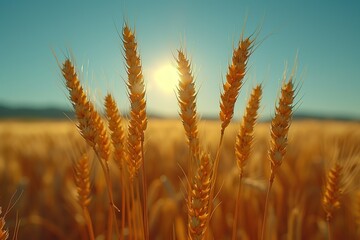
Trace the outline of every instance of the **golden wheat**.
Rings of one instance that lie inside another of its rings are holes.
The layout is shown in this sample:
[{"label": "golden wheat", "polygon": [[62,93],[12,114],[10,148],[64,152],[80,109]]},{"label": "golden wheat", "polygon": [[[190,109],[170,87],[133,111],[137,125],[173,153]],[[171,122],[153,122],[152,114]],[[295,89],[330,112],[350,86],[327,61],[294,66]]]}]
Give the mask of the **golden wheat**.
[{"label": "golden wheat", "polygon": [[1,216],[2,212],[2,210],[0,206],[0,240],[5,240],[9,237],[9,233],[8,230],[4,229],[5,227],[5,217],[3,216]]},{"label": "golden wheat", "polygon": [[122,126],[122,119],[116,103],[111,94],[107,94],[105,98],[105,103],[106,115],[108,120],[109,128],[111,132],[111,138],[114,149],[114,152],[113,157],[118,166],[119,166],[120,170],[123,168],[123,165],[125,157],[125,135],[124,130]]},{"label": "golden wheat", "polygon": [[223,91],[221,95],[220,110],[220,119],[222,122],[222,127],[221,129],[222,135],[225,129],[229,124],[233,116],[234,108],[239,92],[239,91],[243,84],[243,81],[246,71],[247,62],[252,50],[253,42],[250,38],[240,39],[238,46],[233,52],[232,63],[228,68],[228,72],[226,76],[226,81],[223,85]]},{"label": "golden wheat", "polygon": [[191,189],[188,206],[188,235],[189,239],[196,240],[201,240],[206,239],[206,235],[208,228],[208,224],[210,216],[209,209],[209,200],[211,185],[212,166],[209,154],[201,153],[200,164],[197,169],[196,174],[191,185]]},{"label": "golden wheat", "polygon": [[127,71],[128,79],[127,85],[129,90],[129,97],[131,106],[130,113],[130,117],[128,131],[128,139],[127,143],[128,147],[129,164],[129,168],[131,179],[135,176],[143,164],[142,146],[144,139],[144,132],[147,126],[146,106],[145,95],[145,87],[141,67],[141,61],[137,51],[137,43],[135,39],[135,35],[126,24],[123,29],[123,41]]},{"label": "golden wheat", "polygon": [[85,222],[87,226],[89,237],[92,240],[94,239],[94,233],[91,218],[87,207],[89,204],[91,200],[90,193],[91,195],[90,182],[90,173],[89,160],[87,155],[83,154],[79,160],[75,163],[74,171],[75,179],[75,183],[77,187],[78,197],[78,201],[82,208],[84,216]]},{"label": "golden wheat", "polygon": [[190,151],[190,158],[188,164],[188,177],[190,177],[194,174],[192,168],[195,163],[192,161],[195,159],[199,159],[199,155],[200,149],[199,145],[198,128],[198,119],[196,107],[196,93],[195,84],[191,69],[191,65],[189,61],[182,50],[178,50],[177,66],[179,74],[178,97],[178,101],[180,109],[180,114],[187,138]]},{"label": "golden wheat", "polygon": [[235,240],[236,238],[238,226],[238,213],[241,190],[242,180],[243,176],[244,168],[248,161],[251,150],[253,139],[253,135],[255,123],[257,119],[258,113],[257,113],[260,105],[260,101],[262,94],[262,88],[261,84],[253,88],[250,98],[246,107],[245,113],[242,120],[239,132],[236,138],[235,149],[235,153],[238,169],[239,167],[239,182],[237,194],[235,210],[234,214],[233,231],[232,239]]},{"label": "golden wheat", "polygon": [[260,101],[262,93],[262,85],[258,85],[254,87],[247,105],[245,113],[243,117],[239,132],[236,139],[235,150],[235,154],[237,162],[238,167],[240,171],[241,176],[250,154],[253,138],[254,127],[257,119],[259,106],[260,106]]},{"label": "golden wheat", "polygon": [[[141,234],[145,239],[149,238],[148,216],[147,199],[147,182],[145,173],[144,150],[144,132],[147,127],[146,100],[145,99],[145,86],[143,77],[140,57],[137,51],[137,43],[134,34],[126,23],[123,28],[122,37],[123,35],[123,44],[125,56],[128,79],[127,85],[129,94],[129,98],[131,106],[130,111],[130,117],[128,131],[127,147],[128,151],[127,161],[130,174],[130,181],[133,182],[135,176],[137,176],[141,167],[141,175],[142,184],[141,182],[142,192],[142,217],[136,218],[139,221],[134,225],[139,225],[139,223],[144,226],[144,230]],[[135,204],[135,208],[139,210],[134,216],[140,216],[140,209]],[[137,185],[135,188],[130,191],[139,191],[139,186]],[[134,197],[132,201],[136,201]]]},{"label": "golden wheat", "polygon": [[109,140],[107,136],[105,127],[100,116],[94,107],[92,103],[88,100],[86,95],[81,85],[76,72],[75,68],[70,59],[66,59],[63,64],[62,71],[70,95],[70,99],[72,103],[77,118],[79,123],[78,127],[82,135],[89,145],[94,148],[95,152],[99,155],[100,158],[106,161],[109,159],[110,150],[109,149]]},{"label": "golden wheat", "polygon": [[281,165],[285,155],[288,141],[287,142],[287,137],[290,126],[291,121],[293,112],[293,104],[295,95],[295,91],[293,83],[293,77],[294,79],[293,72],[286,82],[286,74],[284,74],[284,81],[282,85],[280,98],[275,110],[275,115],[271,122],[271,138],[270,149],[268,155],[270,161],[271,169],[268,188],[266,196],[264,214],[262,226],[261,237],[262,240],[264,239],[266,222],[267,219],[269,198],[273,182],[275,177],[276,171]]}]

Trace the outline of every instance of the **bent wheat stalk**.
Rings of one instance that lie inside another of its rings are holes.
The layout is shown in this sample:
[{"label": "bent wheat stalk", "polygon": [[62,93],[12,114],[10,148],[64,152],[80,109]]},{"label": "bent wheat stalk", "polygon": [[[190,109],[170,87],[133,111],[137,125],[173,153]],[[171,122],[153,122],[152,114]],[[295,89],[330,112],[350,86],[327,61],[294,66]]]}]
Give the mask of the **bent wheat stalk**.
[{"label": "bent wheat stalk", "polygon": [[116,209],[113,199],[112,190],[112,184],[110,178],[110,173],[108,165],[108,162],[110,154],[110,144],[104,124],[99,114],[95,109],[94,105],[89,101],[79,81],[75,68],[70,59],[66,59],[63,64],[62,69],[62,73],[68,90],[70,95],[70,100],[73,106],[78,122],[78,128],[81,134],[86,141],[94,150],[97,155],[105,177],[110,204],[108,226],[108,236],[112,235],[112,225],[114,221],[116,232],[119,235],[117,226]]}]

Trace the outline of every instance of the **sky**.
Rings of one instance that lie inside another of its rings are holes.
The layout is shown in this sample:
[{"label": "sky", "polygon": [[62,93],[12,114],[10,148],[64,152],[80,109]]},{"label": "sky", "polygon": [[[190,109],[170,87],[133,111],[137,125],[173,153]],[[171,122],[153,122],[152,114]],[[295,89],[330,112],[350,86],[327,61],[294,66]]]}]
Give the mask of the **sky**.
[{"label": "sky", "polygon": [[129,107],[125,82],[126,76],[120,34],[124,21],[135,30],[146,85],[147,105],[148,112],[169,116],[177,116],[178,108],[175,91],[176,85],[175,58],[178,48],[184,49],[191,61],[198,91],[197,109],[201,116],[218,115],[220,94],[232,53],[242,33],[246,36],[258,31],[255,50],[249,60],[245,84],[241,90],[235,110],[235,116],[241,117],[252,87],[259,82],[264,84],[261,117],[272,117],[285,67],[290,72],[297,55],[297,67],[296,82],[298,89],[295,108],[297,113],[345,116],[360,119],[360,1],[323,1],[305,0],[301,1],[275,0],[266,1],[246,0],[231,1],[209,0],[205,1],[173,0],[144,1],[136,0],[78,1],[0,0],[0,104],[14,106],[71,108],[58,63],[62,63],[67,56],[71,56],[75,61],[82,83],[100,110],[107,91],[114,95],[121,111],[127,111]]}]

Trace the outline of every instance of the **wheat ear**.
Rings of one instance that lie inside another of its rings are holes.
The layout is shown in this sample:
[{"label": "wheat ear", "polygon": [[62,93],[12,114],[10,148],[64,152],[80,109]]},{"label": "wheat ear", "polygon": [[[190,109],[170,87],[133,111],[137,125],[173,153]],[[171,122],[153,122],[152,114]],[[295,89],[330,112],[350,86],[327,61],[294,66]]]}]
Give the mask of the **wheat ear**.
[{"label": "wheat ear", "polygon": [[91,102],[88,100],[86,95],[81,85],[76,72],[74,66],[70,60],[67,58],[63,64],[62,71],[63,76],[66,81],[66,85],[70,95],[70,100],[72,104],[75,111],[76,116],[78,120],[78,127],[83,137],[87,142],[99,155],[103,160],[108,161],[110,152],[109,147],[109,140],[107,136],[105,127],[103,121]]},{"label": "wheat ear", "polygon": [[0,240],[4,240],[8,239],[9,235],[9,234],[8,230],[4,229],[5,227],[5,217],[3,216],[1,216],[2,212],[2,210],[0,206]]},{"label": "wheat ear", "polygon": [[262,226],[261,239],[264,240],[265,229],[267,217],[268,205],[269,197],[277,169],[281,166],[284,156],[286,152],[287,144],[287,137],[291,122],[293,111],[293,105],[295,94],[295,89],[293,83],[293,74],[289,78],[285,83],[286,76],[284,73],[284,81],[281,90],[281,94],[278,105],[276,107],[275,111],[275,115],[271,122],[271,140],[269,154],[268,154],[271,166],[271,170],[265,204],[264,216]]},{"label": "wheat ear", "polygon": [[190,152],[190,159],[188,163],[188,177],[193,175],[192,168],[193,164],[193,159],[198,159],[200,150],[199,144],[198,129],[198,118],[196,110],[196,94],[194,78],[191,69],[191,65],[189,61],[182,50],[178,50],[177,66],[179,74],[178,97],[178,101],[180,109],[180,114],[185,131],[188,141]]},{"label": "wheat ear", "polygon": [[262,88],[261,84],[253,88],[251,95],[246,107],[245,113],[242,120],[239,132],[236,138],[235,150],[235,154],[239,171],[239,182],[234,216],[233,229],[232,239],[235,240],[236,238],[238,216],[242,179],[245,165],[247,164],[251,150],[253,139],[254,128],[258,115],[258,111],[262,94]]},{"label": "wheat ear", "polygon": [[91,191],[90,188],[90,173],[89,160],[86,154],[83,154],[79,160],[75,163],[74,172],[74,177],[75,183],[77,187],[78,197],[78,201],[80,205],[82,208],[89,236],[89,238],[93,240],[94,238],[94,233],[91,218],[87,207],[89,204],[91,199],[90,196]]},{"label": "wheat ear", "polygon": [[128,85],[129,96],[131,107],[130,114],[130,118],[128,130],[128,140],[127,144],[128,148],[128,164],[131,179],[135,177],[141,167],[143,203],[143,213],[144,231],[145,239],[149,238],[147,199],[147,187],[145,171],[144,152],[143,143],[144,145],[144,132],[147,127],[146,102],[145,97],[145,86],[143,77],[140,57],[137,51],[137,43],[134,34],[126,23],[123,28],[123,44],[128,78],[127,87]]},{"label": "wheat ear", "polygon": [[129,168],[131,177],[135,176],[143,163],[142,160],[141,145],[144,139],[144,132],[147,126],[146,106],[145,95],[145,87],[141,67],[141,63],[140,58],[137,52],[137,44],[134,34],[126,24],[123,29],[123,41],[128,79],[127,85],[128,87],[129,97],[131,106],[128,139],[128,147],[130,162]]},{"label": "wheat ear", "polygon": [[234,110],[234,106],[238,96],[240,88],[242,87],[247,65],[248,59],[252,52],[253,42],[250,38],[244,38],[246,39],[241,39],[237,47],[233,52],[232,61],[228,68],[228,72],[226,76],[226,81],[223,85],[223,91],[221,95],[220,110],[220,119],[222,122],[222,126],[221,131],[223,135],[224,130],[229,124],[233,116]]},{"label": "wheat ear", "polygon": [[199,240],[206,239],[206,234],[208,229],[208,225],[210,216],[209,209],[209,198],[211,186],[212,166],[209,154],[202,153],[200,157],[200,162],[195,175],[192,182],[191,187],[190,195],[188,205],[188,235],[189,239]]},{"label": "wheat ear", "polygon": [[111,94],[107,94],[105,98],[105,103],[106,115],[108,120],[109,128],[111,132],[111,138],[114,149],[114,159],[120,170],[123,168],[124,161],[125,155],[125,135],[124,130],[122,126],[122,118],[119,111],[116,103],[114,99]]}]

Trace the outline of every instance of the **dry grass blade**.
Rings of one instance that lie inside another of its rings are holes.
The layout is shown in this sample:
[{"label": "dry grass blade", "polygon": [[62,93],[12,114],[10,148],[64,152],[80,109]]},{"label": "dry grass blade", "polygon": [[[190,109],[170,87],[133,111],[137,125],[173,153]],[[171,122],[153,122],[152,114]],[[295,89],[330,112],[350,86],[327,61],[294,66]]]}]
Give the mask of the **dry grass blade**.
[{"label": "dry grass blade", "polygon": [[232,62],[228,68],[228,72],[226,76],[226,81],[223,85],[223,91],[221,95],[220,110],[220,119],[222,122],[222,127],[221,132],[224,133],[225,129],[229,124],[233,116],[234,110],[234,106],[238,96],[240,88],[241,88],[246,71],[247,62],[252,50],[253,42],[250,38],[240,39],[238,46],[233,52]]}]

